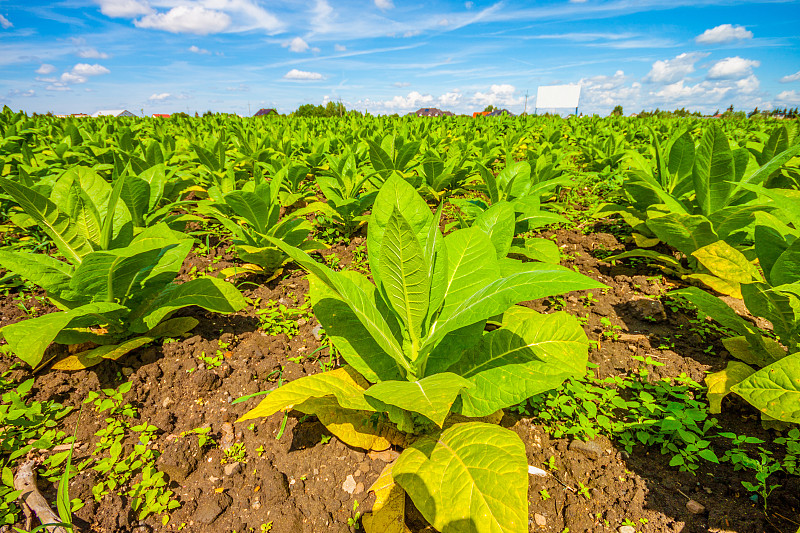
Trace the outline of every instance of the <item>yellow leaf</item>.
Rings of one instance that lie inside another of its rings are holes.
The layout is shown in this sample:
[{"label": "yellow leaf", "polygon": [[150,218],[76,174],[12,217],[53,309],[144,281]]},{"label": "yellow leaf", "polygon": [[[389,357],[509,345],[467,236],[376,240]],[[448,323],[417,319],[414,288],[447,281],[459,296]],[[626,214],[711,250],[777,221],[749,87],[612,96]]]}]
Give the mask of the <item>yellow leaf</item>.
[{"label": "yellow leaf", "polygon": [[750,283],[755,280],[762,280],[757,269],[742,253],[725,242],[721,240],[695,250],[692,254],[700,263],[714,275],[728,281],[731,285],[735,284]]},{"label": "yellow leaf", "polygon": [[656,245],[661,241],[656,237],[650,238],[638,233],[633,233],[634,244],[635,243],[637,247],[644,248],[650,248]]},{"label": "yellow leaf", "polygon": [[55,363],[52,368],[58,370],[72,371],[77,370],[82,370],[97,365],[104,359],[110,359],[115,360],[135,349],[154,340],[152,337],[147,337],[143,336],[128,340],[116,345],[104,345],[70,356]]},{"label": "yellow leaf", "polygon": [[394,462],[386,466],[378,478],[369,490],[375,493],[376,498],[371,512],[363,514],[362,523],[366,533],[411,533],[405,524],[405,493],[394,481],[391,472]]},{"label": "yellow leaf", "polygon": [[697,281],[717,292],[721,294],[731,296],[738,299],[742,299],[741,287],[740,283],[731,282],[715,276],[707,274],[690,274],[692,275],[683,276],[682,279],[688,279]]},{"label": "yellow leaf", "polygon": [[383,451],[389,448],[393,441],[391,432],[398,433],[395,429],[386,424],[380,424],[374,425],[370,422],[371,412],[341,408],[334,397],[326,397],[322,398],[312,398],[295,407],[298,411],[315,415],[328,430],[343,442],[351,446],[367,450]]},{"label": "yellow leaf", "polygon": [[713,414],[719,414],[721,411],[721,401],[727,394],[731,392],[731,387],[741,382],[755,372],[753,368],[746,364],[735,361],[730,361],[726,369],[706,376],[705,382],[708,387],[707,397],[709,401],[709,412]]}]

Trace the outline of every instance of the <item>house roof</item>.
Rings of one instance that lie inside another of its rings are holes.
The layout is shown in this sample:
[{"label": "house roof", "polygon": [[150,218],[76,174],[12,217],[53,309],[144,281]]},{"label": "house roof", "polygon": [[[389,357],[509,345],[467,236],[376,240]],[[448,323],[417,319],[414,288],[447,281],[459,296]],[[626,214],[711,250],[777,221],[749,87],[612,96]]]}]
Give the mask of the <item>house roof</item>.
[{"label": "house roof", "polygon": [[515,116],[514,114],[509,111],[505,109],[495,109],[490,113],[489,112],[488,116],[500,116],[504,114],[505,114],[509,116]]},{"label": "house roof", "polygon": [[421,108],[413,113],[419,116],[427,116],[431,117],[442,116],[447,113],[437,108]]},{"label": "house roof", "polygon": [[275,109],[271,108],[262,108],[253,115],[256,116],[264,116],[274,114],[278,114],[278,113]]},{"label": "house roof", "polygon": [[134,114],[124,109],[119,110],[100,110],[91,115],[92,117],[111,116],[117,117],[124,116],[135,116]]}]

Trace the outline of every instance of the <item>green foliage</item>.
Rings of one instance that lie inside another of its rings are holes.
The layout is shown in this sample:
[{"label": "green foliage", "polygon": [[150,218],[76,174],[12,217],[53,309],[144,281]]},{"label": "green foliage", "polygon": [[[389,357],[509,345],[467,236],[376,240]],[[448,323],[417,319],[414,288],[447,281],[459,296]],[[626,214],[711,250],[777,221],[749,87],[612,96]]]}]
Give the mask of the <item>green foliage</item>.
[{"label": "green foliage", "polygon": [[[0,391],[2,395],[0,405],[0,426],[3,430],[0,434],[0,470],[2,474],[0,481],[0,525],[9,526],[17,522],[22,515],[17,499],[20,495],[20,491],[15,490],[13,482],[15,466],[33,449],[50,450],[55,446],[69,441],[65,433],[57,429],[59,421],[73,409],[52,401],[40,402],[27,399],[34,385],[34,378],[29,379],[20,384],[12,383],[6,371],[0,378]],[[58,480],[60,460],[67,457],[58,453],[62,457],[52,456],[45,460],[44,476],[53,480]]]},{"label": "green foliage", "polygon": [[[394,466],[394,479],[409,494],[429,521],[439,528],[468,520],[481,532],[491,527],[484,517],[508,531],[526,531],[527,472],[524,448],[510,431],[482,422],[445,423],[456,414],[474,418],[484,417],[582,373],[586,363],[588,343],[582,329],[566,314],[541,315],[513,304],[571,290],[602,287],[590,279],[558,266],[519,262],[497,252],[498,240],[479,228],[462,229],[442,237],[436,217],[408,183],[391,175],[375,200],[367,242],[373,284],[355,271],[335,272],[315,262],[299,250],[282,245],[282,249],[310,273],[312,303],[316,316],[349,366],[289,383],[273,392],[241,420],[265,416],[290,407],[318,417],[337,437],[354,446],[379,449],[404,433],[407,447]],[[483,503],[459,497],[456,480],[466,479],[484,496]],[[504,327],[485,332],[485,324],[495,316]],[[494,467],[487,471],[482,459],[491,453]]]},{"label": "green foliage", "polygon": [[[90,457],[78,465],[79,471],[89,467],[100,474],[100,480],[92,488],[92,494],[98,502],[111,493],[122,493],[131,499],[131,508],[138,513],[138,519],[142,520],[151,515],[162,514],[162,525],[169,521],[168,512],[180,506],[172,491],[168,489],[164,473],[155,469],[155,462],[160,454],[149,445],[154,439],[157,428],[145,422],[135,423],[139,411],[129,403],[125,403],[123,396],[130,391],[131,382],[127,382],[114,389],[103,389],[100,393],[92,391],[83,402],[93,404],[97,413],[107,413],[105,420],[106,425],[96,432],[95,436],[100,437]],[[128,440],[134,441],[132,448],[125,445]],[[127,455],[125,449],[132,449]]]}]

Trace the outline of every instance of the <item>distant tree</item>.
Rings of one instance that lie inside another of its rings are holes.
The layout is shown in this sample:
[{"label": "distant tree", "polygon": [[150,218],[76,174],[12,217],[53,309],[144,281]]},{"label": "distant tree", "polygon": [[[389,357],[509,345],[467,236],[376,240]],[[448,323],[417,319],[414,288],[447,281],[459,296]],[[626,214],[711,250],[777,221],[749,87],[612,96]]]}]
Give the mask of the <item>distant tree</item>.
[{"label": "distant tree", "polygon": [[490,104],[485,108],[483,112],[491,113],[493,111],[497,108]]},{"label": "distant tree", "polygon": [[612,111],[610,116],[622,116],[623,114],[623,106],[621,105],[616,105]]},{"label": "distant tree", "polygon": [[751,118],[759,114],[759,110],[757,106],[746,116],[749,118]]}]

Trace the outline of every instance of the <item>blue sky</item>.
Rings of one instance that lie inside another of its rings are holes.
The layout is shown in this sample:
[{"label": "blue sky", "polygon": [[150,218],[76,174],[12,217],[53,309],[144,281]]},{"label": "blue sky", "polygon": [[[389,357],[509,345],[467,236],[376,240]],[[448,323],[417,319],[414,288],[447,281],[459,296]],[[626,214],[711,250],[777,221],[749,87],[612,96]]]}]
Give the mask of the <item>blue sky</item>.
[{"label": "blue sky", "polygon": [[581,83],[581,111],[607,114],[615,104],[623,104],[626,114],[642,109],[687,107],[706,112],[731,106],[742,109],[800,106],[800,1],[747,2],[728,0],[555,0],[528,2],[361,0],[63,0],[59,2],[0,0],[0,103],[30,112],[70,113],[123,108],[138,113],[214,111],[247,114],[266,106],[288,113],[302,104],[341,100],[346,106],[374,113],[404,113],[422,107],[438,107],[462,113],[480,110],[490,104],[522,112],[527,91],[529,112],[539,85]]}]

